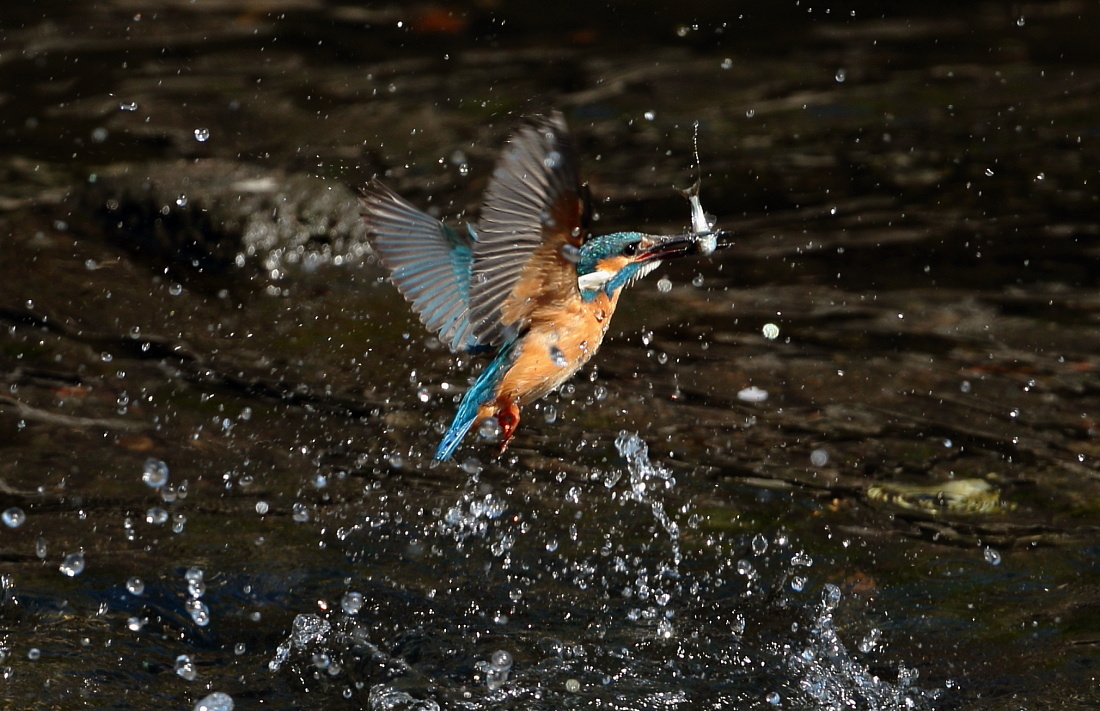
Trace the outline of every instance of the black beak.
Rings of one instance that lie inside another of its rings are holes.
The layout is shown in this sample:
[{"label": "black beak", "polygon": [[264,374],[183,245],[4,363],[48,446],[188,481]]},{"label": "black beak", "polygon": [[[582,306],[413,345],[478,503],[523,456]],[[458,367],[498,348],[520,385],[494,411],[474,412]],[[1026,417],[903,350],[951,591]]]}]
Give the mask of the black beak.
[{"label": "black beak", "polygon": [[733,233],[725,230],[719,230],[714,232],[701,234],[687,233],[671,235],[657,235],[647,236],[651,242],[638,254],[637,261],[664,260],[695,255],[707,256],[716,249],[726,248],[733,245]]}]

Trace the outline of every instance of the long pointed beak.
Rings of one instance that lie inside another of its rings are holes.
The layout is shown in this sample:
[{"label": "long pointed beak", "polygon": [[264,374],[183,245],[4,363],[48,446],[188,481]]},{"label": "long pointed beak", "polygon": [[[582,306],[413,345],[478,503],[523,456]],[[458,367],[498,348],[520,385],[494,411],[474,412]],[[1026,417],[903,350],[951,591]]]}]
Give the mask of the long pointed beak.
[{"label": "long pointed beak", "polygon": [[664,260],[695,255],[708,255],[716,249],[725,248],[732,246],[733,233],[724,229],[704,234],[685,233],[670,235],[646,235],[650,243],[634,257],[636,261]]}]

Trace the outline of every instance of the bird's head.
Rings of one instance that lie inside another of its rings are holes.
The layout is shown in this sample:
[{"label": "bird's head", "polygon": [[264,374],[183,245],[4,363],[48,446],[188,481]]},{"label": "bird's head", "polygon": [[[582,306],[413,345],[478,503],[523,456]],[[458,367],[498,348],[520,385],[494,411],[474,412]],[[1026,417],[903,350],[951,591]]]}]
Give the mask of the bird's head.
[{"label": "bird's head", "polygon": [[637,232],[621,232],[589,238],[576,253],[578,284],[583,298],[592,298],[602,290],[609,295],[649,273],[659,265],[662,260],[699,253],[694,235],[688,234],[672,235],[650,235]]}]

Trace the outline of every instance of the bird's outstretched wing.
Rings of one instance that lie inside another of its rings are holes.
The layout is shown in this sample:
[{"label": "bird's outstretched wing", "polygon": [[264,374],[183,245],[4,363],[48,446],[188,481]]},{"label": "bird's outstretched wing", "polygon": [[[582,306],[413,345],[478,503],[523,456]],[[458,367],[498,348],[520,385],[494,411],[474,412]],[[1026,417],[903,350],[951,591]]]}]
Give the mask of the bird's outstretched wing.
[{"label": "bird's outstretched wing", "polygon": [[508,335],[522,329],[541,296],[565,296],[561,289],[576,289],[576,270],[563,248],[580,246],[586,237],[589,208],[587,194],[580,185],[572,142],[561,113],[555,112],[547,117],[531,119],[510,139],[498,161],[488,187],[478,223],[470,288],[470,320],[475,338],[482,344],[499,345]]},{"label": "bird's outstretched wing", "polygon": [[361,190],[360,200],[369,241],[377,256],[392,273],[392,281],[411,304],[427,328],[439,334],[439,339],[455,351],[477,345],[470,319],[470,290],[473,256],[473,240],[468,236],[459,234],[436,219],[417,209],[377,180],[373,180]]}]

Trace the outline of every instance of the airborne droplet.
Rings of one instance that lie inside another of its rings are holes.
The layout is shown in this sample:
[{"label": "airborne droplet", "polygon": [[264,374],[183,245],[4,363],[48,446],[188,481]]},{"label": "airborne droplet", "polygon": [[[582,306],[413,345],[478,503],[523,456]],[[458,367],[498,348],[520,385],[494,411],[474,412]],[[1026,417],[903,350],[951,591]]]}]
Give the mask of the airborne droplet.
[{"label": "airborne droplet", "polygon": [[58,569],[65,575],[69,577],[74,577],[82,573],[85,567],[85,562],[83,554],[78,552],[66,555]]},{"label": "airborne droplet", "polygon": [[153,458],[148,458],[143,465],[142,481],[148,486],[152,488],[161,488],[167,483],[169,475],[169,468],[163,461]]},{"label": "airborne droplet", "polygon": [[1,517],[4,524],[10,528],[17,528],[25,522],[26,518],[26,514],[21,508],[15,507],[11,507],[3,512],[2,517]]}]

